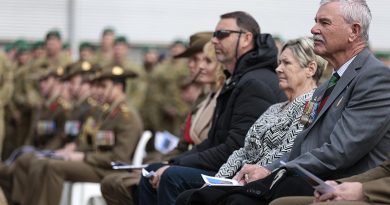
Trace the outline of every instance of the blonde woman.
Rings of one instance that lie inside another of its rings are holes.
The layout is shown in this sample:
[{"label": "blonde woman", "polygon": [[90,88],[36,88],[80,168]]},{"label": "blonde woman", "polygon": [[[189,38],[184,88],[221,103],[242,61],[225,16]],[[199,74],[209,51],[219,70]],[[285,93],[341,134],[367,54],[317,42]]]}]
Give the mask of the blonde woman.
[{"label": "blonde woman", "polygon": [[204,47],[203,54],[198,64],[199,70],[200,68],[200,73],[196,81],[201,84],[209,86],[210,90],[209,94],[206,97],[197,107],[197,111],[192,115],[191,122],[190,132],[189,134],[191,139],[194,144],[198,144],[208,137],[208,132],[211,126],[211,122],[214,111],[216,104],[216,100],[220,92],[224,82],[225,78],[223,71],[223,66],[217,61],[215,53],[214,46],[210,41]]}]

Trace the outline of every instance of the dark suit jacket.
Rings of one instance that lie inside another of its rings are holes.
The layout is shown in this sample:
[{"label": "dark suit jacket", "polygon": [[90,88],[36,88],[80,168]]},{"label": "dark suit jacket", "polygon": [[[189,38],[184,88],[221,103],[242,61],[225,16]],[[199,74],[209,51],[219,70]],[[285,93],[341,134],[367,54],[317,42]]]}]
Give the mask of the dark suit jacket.
[{"label": "dark suit jacket", "polygon": [[[316,119],[310,126],[297,136],[293,147],[290,156],[286,155],[282,159],[297,163],[320,177],[327,179],[339,178],[349,176],[366,171],[377,166],[387,158],[386,155],[390,150],[390,69],[374,57],[368,49],[365,49],[359,53],[346,70],[338,82],[323,108]],[[323,94],[327,86],[327,82],[318,88],[312,98],[320,98]],[[274,162],[269,168],[275,167],[278,162]]]}]

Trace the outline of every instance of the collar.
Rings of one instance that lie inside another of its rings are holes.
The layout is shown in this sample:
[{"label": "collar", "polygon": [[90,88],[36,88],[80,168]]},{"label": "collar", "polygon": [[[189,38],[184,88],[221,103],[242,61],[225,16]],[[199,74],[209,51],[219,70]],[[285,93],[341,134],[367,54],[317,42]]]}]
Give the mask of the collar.
[{"label": "collar", "polygon": [[[355,55],[354,57],[353,57],[345,63],[339,68],[337,72],[340,77],[341,77],[352,62],[356,57]],[[334,71],[333,72],[334,74]]]}]

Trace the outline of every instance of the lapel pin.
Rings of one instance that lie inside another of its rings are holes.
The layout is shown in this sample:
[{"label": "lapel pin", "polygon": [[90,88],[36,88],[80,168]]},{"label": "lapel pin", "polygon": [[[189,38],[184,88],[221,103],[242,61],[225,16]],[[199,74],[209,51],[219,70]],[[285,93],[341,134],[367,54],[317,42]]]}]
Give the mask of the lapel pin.
[{"label": "lapel pin", "polygon": [[336,107],[338,107],[342,101],[343,100],[343,96],[342,96],[336,105]]}]

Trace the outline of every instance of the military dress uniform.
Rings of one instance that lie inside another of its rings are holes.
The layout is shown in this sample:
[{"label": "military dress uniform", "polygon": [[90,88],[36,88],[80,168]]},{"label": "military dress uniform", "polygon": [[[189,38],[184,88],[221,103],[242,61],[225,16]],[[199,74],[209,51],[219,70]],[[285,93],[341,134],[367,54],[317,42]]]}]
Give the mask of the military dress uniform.
[{"label": "military dress uniform", "polygon": [[363,194],[364,200],[358,201],[348,201],[344,200],[338,201],[333,201],[317,203],[313,203],[314,197],[306,197],[302,196],[290,197],[285,197],[274,200],[270,205],[310,205],[308,204],[317,205],[379,205],[390,204],[390,197],[389,193],[390,183],[390,152],[387,160],[377,167],[369,170],[360,174],[345,178],[337,180],[339,182],[358,182],[362,183],[363,187]]},{"label": "military dress uniform", "polygon": [[[71,112],[65,123],[65,134],[67,137],[68,142],[77,142],[82,128],[84,123],[87,119],[98,106],[95,100],[88,96],[79,96],[77,100],[76,98],[73,103],[73,107]],[[80,75],[83,82],[90,81],[90,76],[101,69],[97,66],[87,61],[80,60],[76,62],[68,65],[66,69],[64,69],[68,71],[63,78],[63,80],[69,80],[75,76]]]},{"label": "military dress uniform", "polygon": [[[111,167],[111,161],[122,161],[130,163],[132,156],[142,132],[142,123],[138,114],[135,110],[124,98],[111,103],[107,112],[104,112],[100,122],[98,121],[94,122],[96,130],[96,134],[93,138],[91,145],[93,151],[86,151],[84,157],[84,161],[68,161],[48,159],[36,160],[36,164],[30,172],[28,179],[30,187],[22,204],[38,205],[53,204],[58,204],[60,200],[64,180],[74,181],[99,182],[105,176],[114,172]],[[104,76],[104,72],[98,79],[119,77],[127,73],[123,70],[114,69],[112,75]],[[88,140],[83,141],[88,143]]]},{"label": "military dress uniform", "polygon": [[[35,166],[34,161],[37,159],[45,157],[55,157],[52,151],[62,147],[67,141],[65,130],[65,124],[71,113],[72,109],[72,105],[70,101],[59,95],[53,95],[40,107],[36,111],[35,119],[33,121],[33,135],[28,141],[28,145],[33,145],[38,151],[47,150],[45,154],[27,153],[18,157],[10,167],[12,174],[11,178],[12,182],[12,200],[15,202],[20,202],[20,199],[24,196],[25,190],[28,184],[27,181],[27,176],[30,170]],[[42,79],[52,75],[60,77],[55,69],[51,71],[43,72],[38,77]]]}]

